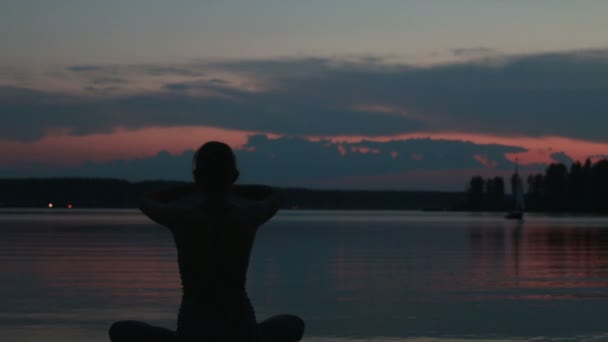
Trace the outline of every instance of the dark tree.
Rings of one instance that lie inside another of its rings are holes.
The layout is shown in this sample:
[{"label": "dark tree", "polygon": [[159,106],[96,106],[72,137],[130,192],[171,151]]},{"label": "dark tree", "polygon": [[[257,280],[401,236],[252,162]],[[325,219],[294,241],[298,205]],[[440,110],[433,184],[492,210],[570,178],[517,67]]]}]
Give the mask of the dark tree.
[{"label": "dark tree", "polygon": [[467,193],[468,197],[469,207],[472,210],[481,210],[484,206],[484,193],[485,183],[484,179],[480,176],[475,176],[470,180],[469,187]]},{"label": "dark tree", "polygon": [[486,209],[493,210],[504,210],[505,198],[505,185],[503,177],[496,177],[486,180]]},{"label": "dark tree", "polygon": [[572,164],[570,170],[567,187],[568,189],[568,207],[570,211],[579,212],[584,210],[584,185],[583,168],[581,163],[577,161]]},{"label": "dark tree", "polygon": [[528,209],[533,210],[543,210],[544,208],[543,202],[544,196],[544,176],[541,174],[537,174],[535,175],[530,175],[528,178],[528,192],[527,205]]},{"label": "dark tree", "polygon": [[594,206],[594,210],[601,213],[608,213],[608,160],[604,159],[594,164],[592,168],[592,182],[593,188],[592,195],[592,199]]},{"label": "dark tree", "polygon": [[554,163],[549,166],[546,171],[544,189],[546,210],[551,211],[566,211],[568,208],[568,169],[564,164],[558,163]]},{"label": "dark tree", "polygon": [[[573,163],[569,169],[563,163],[555,163],[548,166],[544,174],[528,175],[527,180],[527,197],[525,205],[527,211],[574,212],[591,212],[608,214],[608,159],[604,159],[594,163],[588,158],[584,164],[578,161]],[[471,179],[468,190],[468,205],[471,210],[503,210],[505,206],[505,186],[504,181],[501,177],[490,178],[486,180],[477,176]],[[511,178],[512,188],[518,175],[517,171]]]},{"label": "dark tree", "polygon": [[594,211],[593,198],[593,186],[592,161],[588,158],[586,160],[582,170],[583,176],[583,207],[585,211]]}]

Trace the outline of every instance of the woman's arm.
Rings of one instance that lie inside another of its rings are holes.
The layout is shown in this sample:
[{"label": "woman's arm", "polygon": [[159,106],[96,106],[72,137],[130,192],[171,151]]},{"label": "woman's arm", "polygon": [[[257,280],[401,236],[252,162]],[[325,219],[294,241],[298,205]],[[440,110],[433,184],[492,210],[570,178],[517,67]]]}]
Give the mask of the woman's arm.
[{"label": "woman's arm", "polygon": [[197,191],[197,186],[194,184],[187,184],[189,185],[180,186],[163,190],[150,193],[145,195],[140,198],[139,208],[144,214],[154,221],[160,224],[171,228],[171,225],[178,219],[182,218],[185,209],[172,204],[171,202]]},{"label": "woman's arm", "polygon": [[250,208],[252,217],[255,217],[258,226],[267,221],[274,216],[279,209],[282,201],[282,198],[280,190],[269,186],[259,185],[235,185],[232,190],[233,194],[240,196],[249,200],[253,203]]}]

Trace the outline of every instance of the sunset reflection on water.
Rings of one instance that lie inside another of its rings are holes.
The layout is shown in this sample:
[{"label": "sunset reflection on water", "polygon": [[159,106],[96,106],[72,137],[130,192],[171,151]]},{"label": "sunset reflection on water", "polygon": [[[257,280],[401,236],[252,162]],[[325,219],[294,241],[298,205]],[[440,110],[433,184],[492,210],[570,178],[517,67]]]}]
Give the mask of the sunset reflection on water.
[{"label": "sunset reflection on water", "polygon": [[[248,290],[260,319],[279,313],[295,313],[304,317],[308,325],[306,341],[507,341],[534,339],[550,341],[581,340],[602,340],[608,330],[604,318],[608,313],[608,219],[532,216],[522,223],[504,220],[500,215],[459,213],[284,211],[260,230],[252,256],[248,284]],[[0,286],[4,302],[0,309],[0,329],[6,334],[2,341],[107,341],[106,329],[114,320],[135,319],[174,328],[180,293],[175,251],[169,231],[150,222],[136,211],[85,211],[73,209],[59,214],[29,211],[0,213]]]}]

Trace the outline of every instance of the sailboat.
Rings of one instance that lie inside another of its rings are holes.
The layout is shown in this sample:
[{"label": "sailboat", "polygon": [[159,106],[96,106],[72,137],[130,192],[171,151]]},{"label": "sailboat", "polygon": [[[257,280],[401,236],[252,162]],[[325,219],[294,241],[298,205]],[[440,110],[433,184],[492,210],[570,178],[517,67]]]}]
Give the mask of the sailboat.
[{"label": "sailboat", "polygon": [[524,202],[523,183],[521,178],[518,172],[518,164],[516,163],[515,171],[511,179],[512,192],[514,200],[514,208],[504,216],[508,219],[512,219],[523,220],[524,210]]}]

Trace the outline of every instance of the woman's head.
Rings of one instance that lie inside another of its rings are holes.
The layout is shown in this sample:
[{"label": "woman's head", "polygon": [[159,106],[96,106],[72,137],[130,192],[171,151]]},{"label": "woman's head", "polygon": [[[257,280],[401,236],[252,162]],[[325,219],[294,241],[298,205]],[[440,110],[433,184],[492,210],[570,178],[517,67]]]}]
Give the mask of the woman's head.
[{"label": "woman's head", "polygon": [[239,175],[236,163],[236,158],[231,148],[225,143],[214,141],[203,144],[196,152],[193,158],[193,174],[195,182],[202,188],[203,192],[209,195],[220,195],[228,191],[229,189],[237,179]]}]

